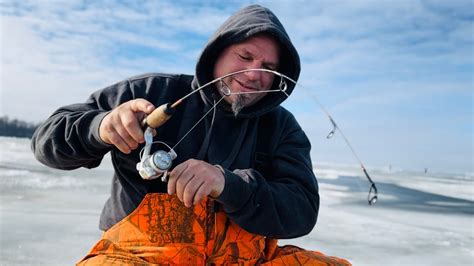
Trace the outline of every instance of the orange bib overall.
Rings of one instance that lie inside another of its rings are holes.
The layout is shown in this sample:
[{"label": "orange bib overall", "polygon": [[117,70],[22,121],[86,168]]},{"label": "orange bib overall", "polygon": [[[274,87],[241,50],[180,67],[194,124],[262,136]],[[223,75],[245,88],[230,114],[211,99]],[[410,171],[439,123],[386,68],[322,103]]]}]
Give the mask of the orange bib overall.
[{"label": "orange bib overall", "polygon": [[187,209],[177,197],[159,193],[149,193],[144,198],[140,205],[129,215],[105,232],[102,237],[85,258],[80,261],[77,265],[234,265],[351,265],[348,261],[339,258],[326,256],[319,252],[306,250],[293,246],[277,247],[277,240],[249,233],[234,223],[221,211],[215,212],[214,200],[208,199],[193,207]]}]

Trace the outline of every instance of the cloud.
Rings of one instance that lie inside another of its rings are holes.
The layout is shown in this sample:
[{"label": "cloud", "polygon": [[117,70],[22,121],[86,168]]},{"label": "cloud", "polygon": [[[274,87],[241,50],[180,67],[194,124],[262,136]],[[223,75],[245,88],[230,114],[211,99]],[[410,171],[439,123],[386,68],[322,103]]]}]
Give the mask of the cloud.
[{"label": "cloud", "polygon": [[[190,45],[197,42],[182,40],[187,37],[183,32],[196,30],[194,38],[203,44],[208,36],[200,36],[214,27],[202,27],[224,19],[224,15],[209,7],[201,9],[195,7],[195,12],[201,16],[197,24],[194,16],[189,15],[192,8],[182,9],[167,3],[149,2],[137,6],[96,2],[86,5],[82,2],[64,1],[49,2],[22,1],[2,4],[1,60],[2,68],[2,102],[1,115],[9,115],[30,121],[37,121],[45,119],[53,109],[66,104],[83,101],[88,94],[95,90],[130,76],[153,71],[193,73],[195,59],[201,49]],[[27,112],[17,102],[5,99],[21,99],[22,104],[37,111]]]},{"label": "cloud", "polygon": [[[328,144],[324,139],[331,125],[305,90],[317,96],[319,100],[333,115],[368,160],[368,164],[384,163],[381,158],[392,157],[389,152],[405,145],[419,157],[424,152],[452,155],[460,161],[450,163],[458,169],[472,167],[472,149],[462,148],[457,156],[453,155],[453,148],[470,147],[465,143],[472,142],[472,102],[473,40],[472,31],[474,15],[472,1],[366,1],[257,1],[273,10],[281,20],[300,53],[302,64],[301,85],[285,104],[297,117],[312,136],[319,156],[336,160],[345,156],[346,148],[336,140]],[[43,121],[55,108],[67,104],[84,101],[91,92],[131,76],[146,72],[193,73],[196,59],[210,36],[231,13],[250,2],[216,1],[205,2],[155,1],[111,1],[4,1],[0,4],[1,24],[1,73],[0,114],[30,121]],[[411,167],[422,160],[412,159]],[[397,156],[404,157],[403,151],[396,151]],[[439,157],[432,159],[443,166]],[[443,128],[457,128],[454,133]],[[385,150],[388,140],[391,146]],[[438,145],[442,137],[444,144]]]}]

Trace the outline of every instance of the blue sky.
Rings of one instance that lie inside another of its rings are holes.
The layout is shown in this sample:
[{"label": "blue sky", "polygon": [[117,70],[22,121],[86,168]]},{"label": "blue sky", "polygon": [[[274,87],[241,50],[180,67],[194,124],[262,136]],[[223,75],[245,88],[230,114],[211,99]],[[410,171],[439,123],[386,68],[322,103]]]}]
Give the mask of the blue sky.
[{"label": "blue sky", "polygon": [[368,168],[373,167],[389,167],[422,171],[425,167],[432,171],[466,173],[474,172],[473,96],[474,54],[473,1],[257,1],[5,1],[0,2],[1,26],[1,74],[0,115],[35,122],[43,120],[59,106],[83,101],[94,91],[126,78],[146,72],[193,73],[197,57],[210,36],[229,15],[245,5],[257,3],[272,9],[282,21],[300,54],[302,67],[299,87],[284,105],[294,113],[307,133],[313,145],[312,159],[317,163],[358,164],[339,136],[326,140],[331,124],[311,98],[315,96],[332,115]]}]

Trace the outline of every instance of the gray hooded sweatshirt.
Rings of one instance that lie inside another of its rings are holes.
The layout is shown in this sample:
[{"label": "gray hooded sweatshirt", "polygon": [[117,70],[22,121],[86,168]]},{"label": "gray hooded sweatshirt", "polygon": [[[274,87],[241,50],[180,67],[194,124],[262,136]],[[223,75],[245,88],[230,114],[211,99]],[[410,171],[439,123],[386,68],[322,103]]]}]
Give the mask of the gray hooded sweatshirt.
[{"label": "gray hooded sweatshirt", "polygon": [[[257,103],[241,111],[236,117],[229,111],[228,104],[223,101],[218,105],[214,116],[208,115],[175,149],[178,156],[173,162],[174,166],[191,158],[203,160],[212,164],[218,164],[224,168],[225,188],[217,200],[228,217],[248,232],[274,238],[291,238],[309,233],[316,223],[319,206],[318,186],[312,170],[309,141],[292,114],[279,105],[287,98],[284,93],[269,93]],[[178,99],[213,79],[212,72],[216,58],[225,47],[243,41],[252,36],[262,33],[270,34],[278,41],[281,51],[279,71],[297,81],[300,71],[300,64],[298,55],[282,25],[271,11],[257,4],[242,9],[232,16],[220,27],[204,49],[197,63],[195,76],[162,74],[146,74],[128,79],[93,93],[85,103],[69,105],[58,109],[37,129],[32,140],[32,148],[38,160],[48,166],[60,169],[92,168],[98,166],[106,153],[110,152],[114,168],[111,195],[105,204],[99,226],[102,230],[106,230],[132,212],[139,204],[147,192],[167,193],[167,184],[158,180],[143,180],[136,171],[136,163],[140,161],[139,153],[143,145],[129,154],[123,154],[116,148],[101,141],[98,131],[101,120],[114,108],[132,99],[143,98],[158,106]],[[155,139],[173,146],[212,107],[217,95],[215,86],[211,86],[194,94],[178,107],[172,118],[158,129]],[[295,86],[288,81],[287,93],[291,94]],[[156,144],[151,152],[164,148]],[[274,87],[278,86],[279,78],[275,78]]]}]

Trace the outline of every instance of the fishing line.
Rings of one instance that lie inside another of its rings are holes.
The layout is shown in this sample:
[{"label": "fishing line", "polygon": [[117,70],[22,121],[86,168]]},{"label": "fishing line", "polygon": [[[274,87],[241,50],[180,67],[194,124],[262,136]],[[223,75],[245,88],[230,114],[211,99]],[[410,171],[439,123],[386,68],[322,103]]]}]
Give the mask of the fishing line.
[{"label": "fishing line", "polygon": [[355,151],[355,150],[341,129],[330,114],[324,107],[320,102],[317,97],[302,85],[298,84],[299,86],[303,88],[306,93],[316,102],[321,109],[326,115],[332,124],[333,128],[326,137],[328,139],[332,138],[337,130],[341,135],[344,141],[349,148],[352,154],[358,162],[362,171],[370,184],[369,192],[367,200],[369,205],[375,204],[378,198],[378,191],[373,181],[367,171],[362,161]]},{"label": "fishing line", "polygon": [[188,136],[188,135],[211,111],[215,110],[216,106],[223,100],[226,95],[224,95],[199,119],[191,128],[188,132],[186,132],[184,136],[171,148],[174,149]]},{"label": "fishing line", "polygon": [[[272,73],[282,78],[286,78],[292,82],[296,85],[297,84],[294,80],[287,76],[276,71],[267,69],[244,69],[246,70],[242,70],[230,73],[214,79],[207,83],[201,86],[200,86],[188,94],[179,99],[169,106],[173,108],[177,107],[180,104],[186,99],[197,92],[209,86],[210,85],[222,80],[230,76],[231,76],[246,72],[255,71],[265,72]],[[286,92],[286,82],[283,82],[285,87],[284,91],[281,87],[283,86],[281,80],[279,86],[280,90],[269,90],[272,91],[280,91],[284,92],[287,97],[289,97],[289,96]],[[261,93],[264,91],[259,91],[261,92],[255,92],[257,93]]]},{"label": "fishing line", "polygon": [[[179,99],[171,105],[171,108],[174,108],[181,103],[187,98],[197,92],[214,83],[219,82],[221,85],[219,89],[222,93],[222,97],[199,119],[171,149],[174,150],[191,132],[211,111],[215,109],[218,104],[226,97],[232,95],[248,94],[257,93],[279,92],[283,92],[287,97],[290,96],[286,93],[287,85],[283,78],[284,77],[291,79],[282,74],[275,71],[263,69],[247,69],[239,71],[230,73],[215,79],[199,87],[190,93]],[[224,81],[223,79],[230,76],[250,71],[257,71],[268,72],[276,74],[281,78],[278,90],[268,90],[256,91],[244,92],[232,93],[228,85]]]},{"label": "fishing line", "polygon": [[[362,161],[355,151],[355,150],[341,129],[330,114],[314,94],[311,93],[310,90],[299,84],[294,80],[285,75],[275,71],[266,69],[247,69],[228,74],[223,78],[232,74],[237,74],[249,71],[256,71],[269,72],[281,77],[279,86],[280,90],[260,91],[263,92],[276,92],[280,91],[284,92],[287,97],[289,96],[286,92],[287,85],[282,78],[285,78],[292,82],[295,86],[297,85],[303,88],[303,90],[307,92],[320,108],[326,115],[330,121],[333,126],[333,128],[328,134],[326,138],[328,139],[332,138],[337,130],[338,130],[347,146],[348,146],[351,152],[358,162],[362,171],[370,184],[369,192],[367,199],[369,205],[375,204],[378,198],[378,191],[375,184],[368,173]],[[256,91],[257,92],[249,92],[231,93],[234,94],[243,94],[260,93]]]},{"label": "fishing line", "polygon": [[[377,201],[378,196],[378,192],[374,182],[373,182],[364,165],[347,138],[328,111],[327,111],[314,94],[291,78],[283,74],[273,70],[265,69],[246,69],[227,74],[217,78],[197,88],[183,97],[179,99],[172,104],[166,104],[159,107],[158,114],[151,118],[157,120],[158,122],[152,120],[156,127],[160,126],[167,121],[174,111],[174,109],[190,96],[214,83],[219,82],[221,85],[219,89],[222,95],[222,96],[191,128],[171,149],[172,152],[176,146],[180,144],[201,121],[213,110],[215,111],[217,105],[226,97],[232,95],[281,92],[290,97],[286,91],[288,86],[285,80],[288,80],[296,86],[297,85],[303,88],[303,90],[307,92],[329,119],[333,127],[327,136],[327,139],[332,138],[337,130],[339,131],[343,139],[353,155],[359,163],[361,168],[370,184],[370,186],[367,200],[370,206]],[[277,89],[270,90],[239,92],[231,92],[228,86],[225,84],[224,79],[231,76],[250,71],[255,71],[271,73],[280,77],[280,82]],[[150,122],[145,119],[142,123],[150,126]],[[148,116],[153,116],[153,113]]]}]

